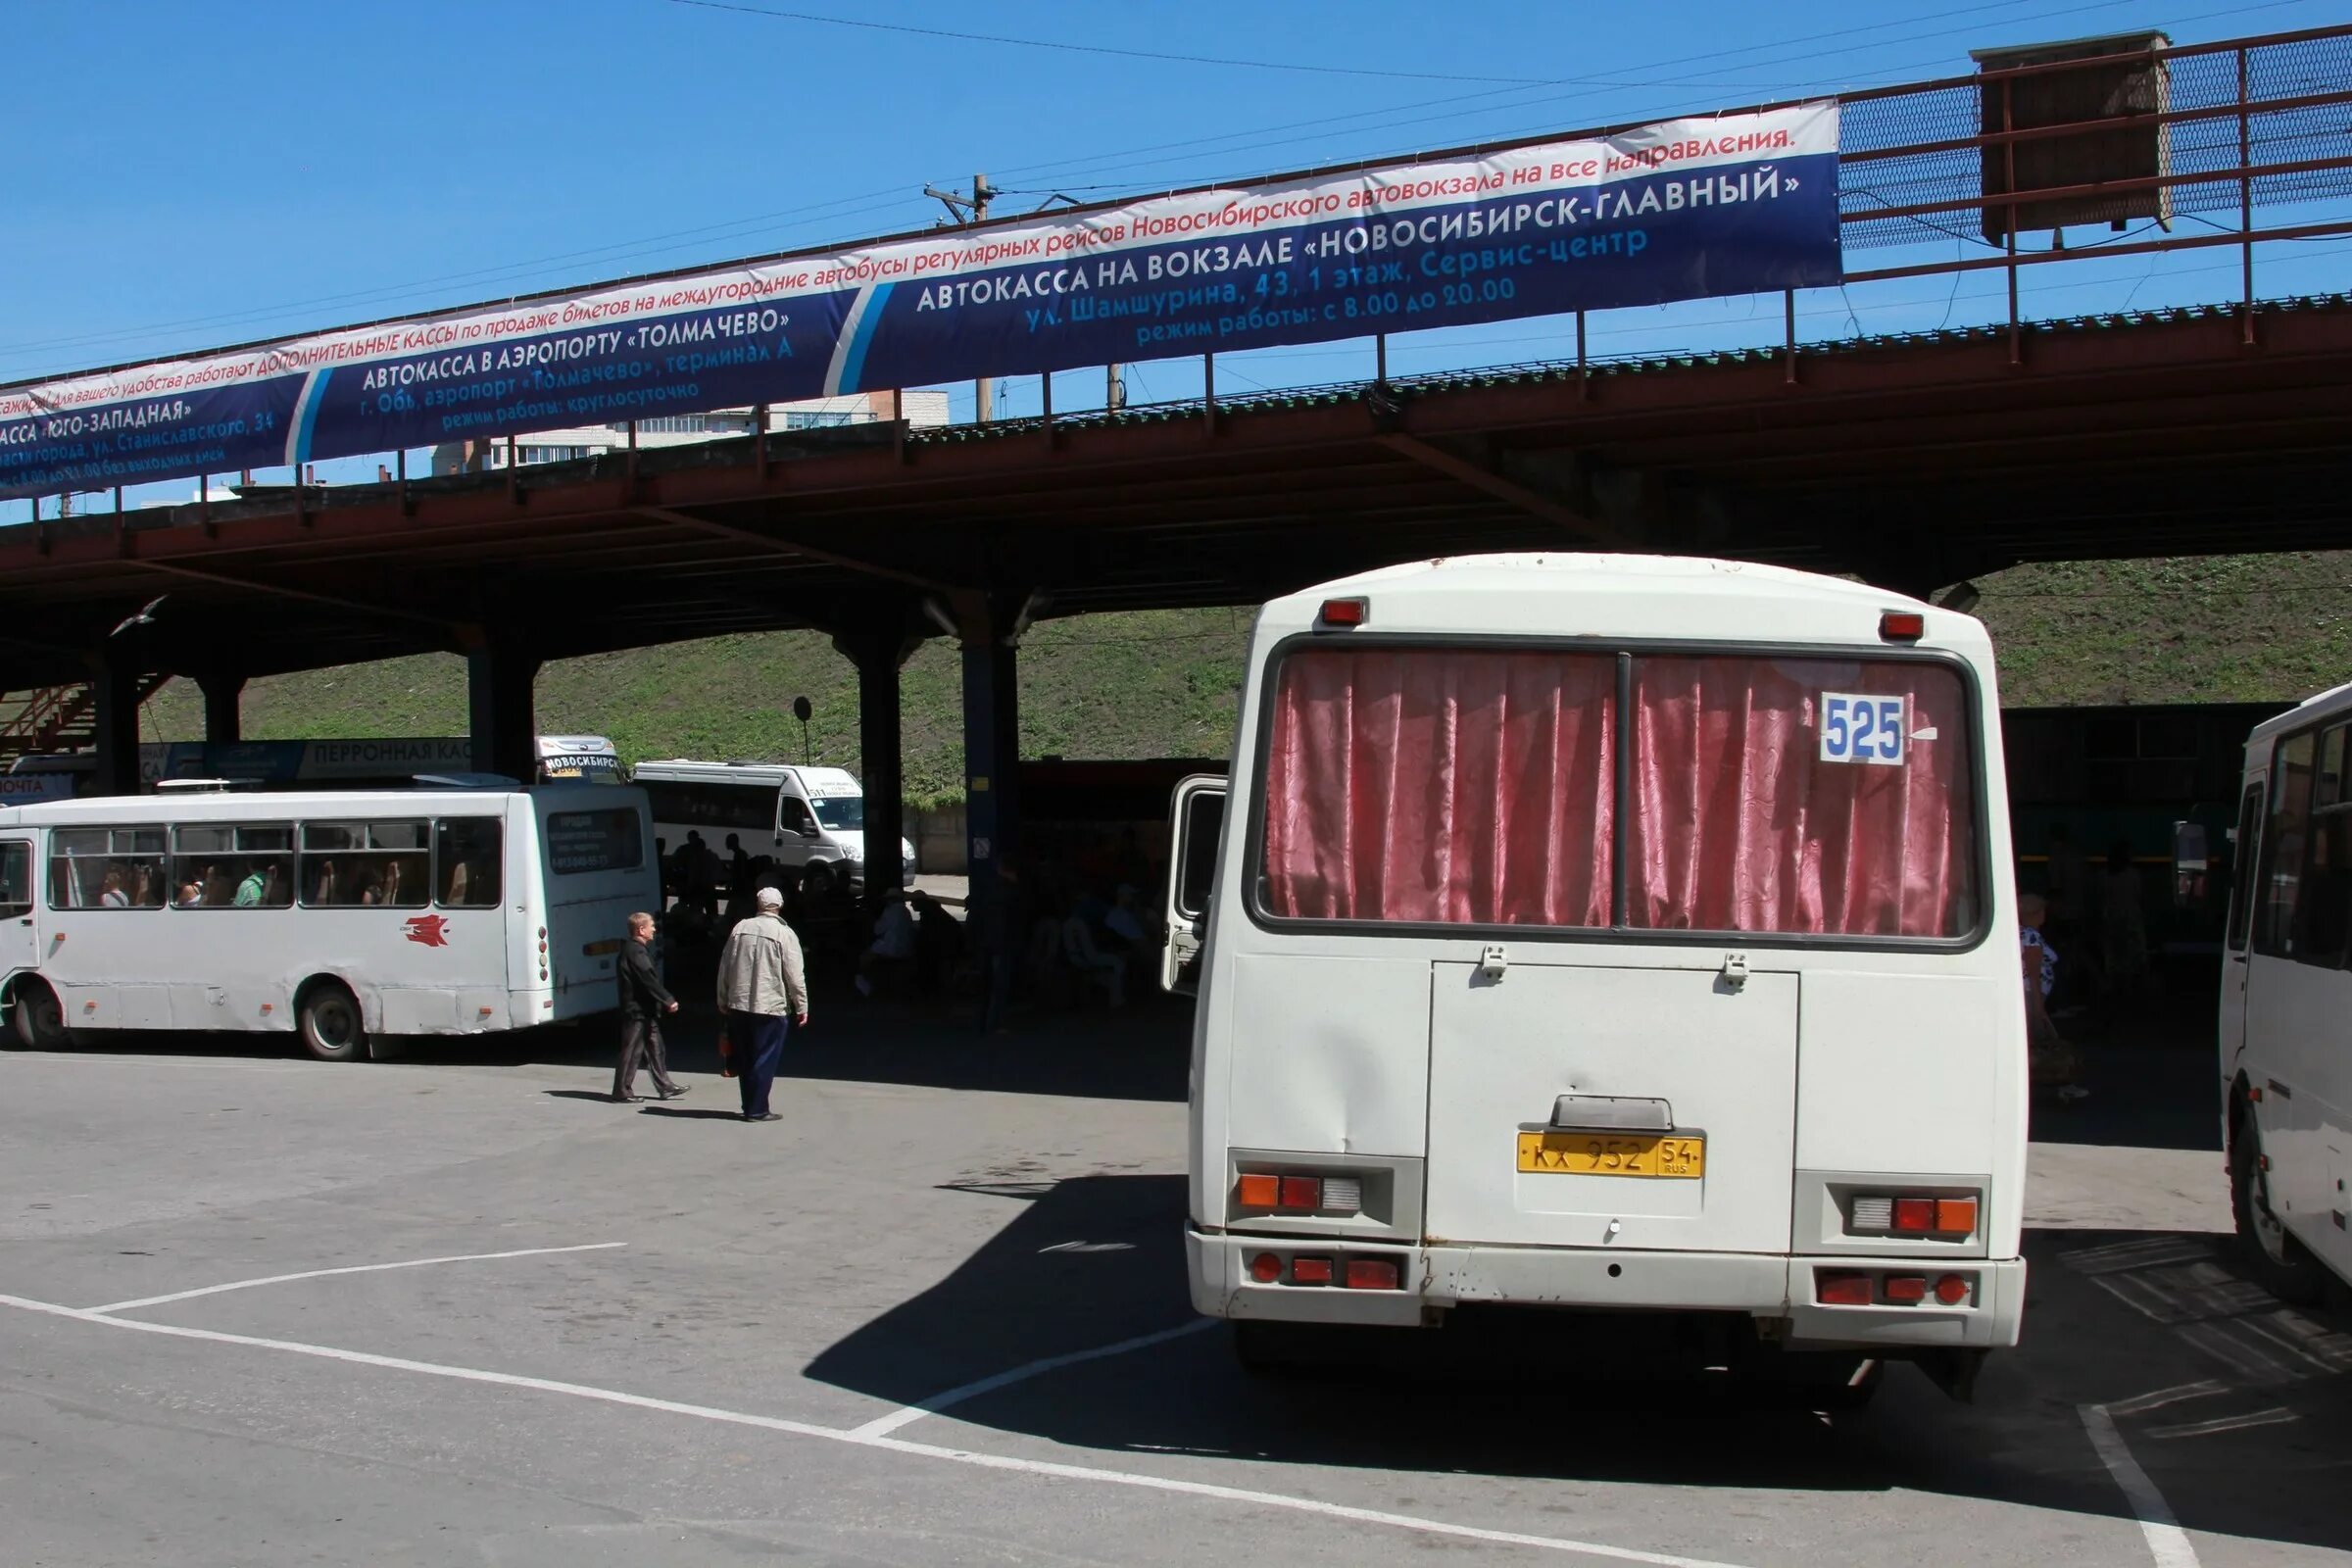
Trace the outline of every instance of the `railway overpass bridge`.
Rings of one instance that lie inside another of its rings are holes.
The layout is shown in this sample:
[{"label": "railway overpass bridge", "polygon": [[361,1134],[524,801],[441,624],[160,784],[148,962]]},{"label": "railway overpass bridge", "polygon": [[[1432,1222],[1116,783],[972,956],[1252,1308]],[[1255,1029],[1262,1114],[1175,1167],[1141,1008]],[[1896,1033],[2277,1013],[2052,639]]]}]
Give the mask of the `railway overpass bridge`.
[{"label": "railway overpass bridge", "polygon": [[[502,772],[529,771],[531,677],[544,660],[737,632],[800,628],[827,632],[858,668],[870,802],[896,800],[897,670],[918,639],[952,633],[964,648],[967,765],[975,778],[1010,779],[1019,632],[1031,617],[1128,609],[1249,604],[1350,569],[1421,557],[1502,549],[1699,552],[1848,573],[1914,595],[2025,561],[2352,547],[2352,297],[2338,296],[1970,330],[1665,360],[1544,364],[1071,417],[919,431],[896,424],[779,434],[519,469],[54,519],[0,534],[0,687],[92,681],[108,760],[135,758],[136,696],[163,671],[202,682],[213,739],[236,737],[236,691],[247,677],[438,650],[469,657],[476,736]],[[153,623],[113,630],[166,593]]]}]

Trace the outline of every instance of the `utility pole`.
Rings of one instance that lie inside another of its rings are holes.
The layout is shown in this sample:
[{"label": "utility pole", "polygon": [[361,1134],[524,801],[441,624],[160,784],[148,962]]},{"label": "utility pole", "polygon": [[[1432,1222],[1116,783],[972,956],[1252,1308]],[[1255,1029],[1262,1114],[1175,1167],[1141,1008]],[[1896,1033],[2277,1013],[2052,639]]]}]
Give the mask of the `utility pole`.
[{"label": "utility pole", "polygon": [[[986,173],[976,172],[972,177],[972,189],[969,195],[926,185],[923,192],[947,206],[951,220],[960,226],[970,226],[986,221],[990,204],[999,191],[988,184]],[[975,381],[976,416],[977,422],[986,423],[993,419],[994,379],[983,376]]]}]

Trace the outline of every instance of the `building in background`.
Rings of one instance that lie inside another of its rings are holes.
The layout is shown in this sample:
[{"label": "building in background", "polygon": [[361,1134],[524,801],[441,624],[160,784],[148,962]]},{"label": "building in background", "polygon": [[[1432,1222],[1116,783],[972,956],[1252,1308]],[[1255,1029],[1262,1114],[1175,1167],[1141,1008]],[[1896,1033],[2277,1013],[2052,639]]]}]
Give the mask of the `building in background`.
[{"label": "building in background", "polygon": [[[858,425],[902,417],[916,426],[941,426],[949,423],[949,399],[945,390],[920,390],[872,392],[769,405],[768,427],[773,432]],[[755,427],[756,410],[746,407],[701,413],[653,415],[635,421],[639,449],[677,446],[751,435]],[[514,461],[517,466],[581,460],[627,448],[628,425],[621,422],[543,431],[514,437]],[[508,443],[501,439],[443,443],[433,448],[431,468],[434,474],[503,470],[508,465]]]}]

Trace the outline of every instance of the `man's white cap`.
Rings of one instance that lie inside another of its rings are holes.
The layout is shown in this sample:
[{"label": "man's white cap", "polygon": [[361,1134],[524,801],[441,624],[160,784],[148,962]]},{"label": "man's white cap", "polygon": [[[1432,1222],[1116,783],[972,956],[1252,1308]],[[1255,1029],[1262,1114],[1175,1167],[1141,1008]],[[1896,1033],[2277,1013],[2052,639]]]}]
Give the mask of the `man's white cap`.
[{"label": "man's white cap", "polygon": [[780,909],[783,906],[783,897],[780,891],[772,887],[759,889],[756,895],[756,903],[760,909]]}]

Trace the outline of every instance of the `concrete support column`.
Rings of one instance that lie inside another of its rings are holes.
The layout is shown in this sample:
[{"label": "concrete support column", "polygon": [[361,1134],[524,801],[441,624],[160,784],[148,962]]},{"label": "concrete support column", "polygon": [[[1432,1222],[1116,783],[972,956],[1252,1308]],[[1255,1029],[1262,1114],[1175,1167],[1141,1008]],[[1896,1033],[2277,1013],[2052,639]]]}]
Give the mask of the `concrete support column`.
[{"label": "concrete support column", "polygon": [[998,864],[1017,852],[1020,838],[1017,647],[1031,606],[1025,598],[973,594],[956,606],[961,651],[967,838],[972,907],[990,908],[996,891]]},{"label": "concrete support column", "polygon": [[919,642],[895,625],[837,636],[833,645],[858,668],[859,693],[860,772],[864,795],[863,847],[867,903],[874,904],[882,892],[900,885],[905,820],[901,671]]},{"label": "concrete support column", "polygon": [[94,701],[95,763],[89,790],[94,795],[117,796],[137,794],[140,783],[139,753],[140,669],[119,654],[95,656],[89,662]]},{"label": "concrete support column", "polygon": [[241,695],[247,679],[241,674],[211,672],[196,677],[204,702],[205,740],[208,746],[231,745],[241,741]]},{"label": "concrete support column", "polygon": [[514,641],[487,636],[467,649],[469,727],[475,768],[530,783],[536,779],[537,760],[534,685],[542,660]]}]

